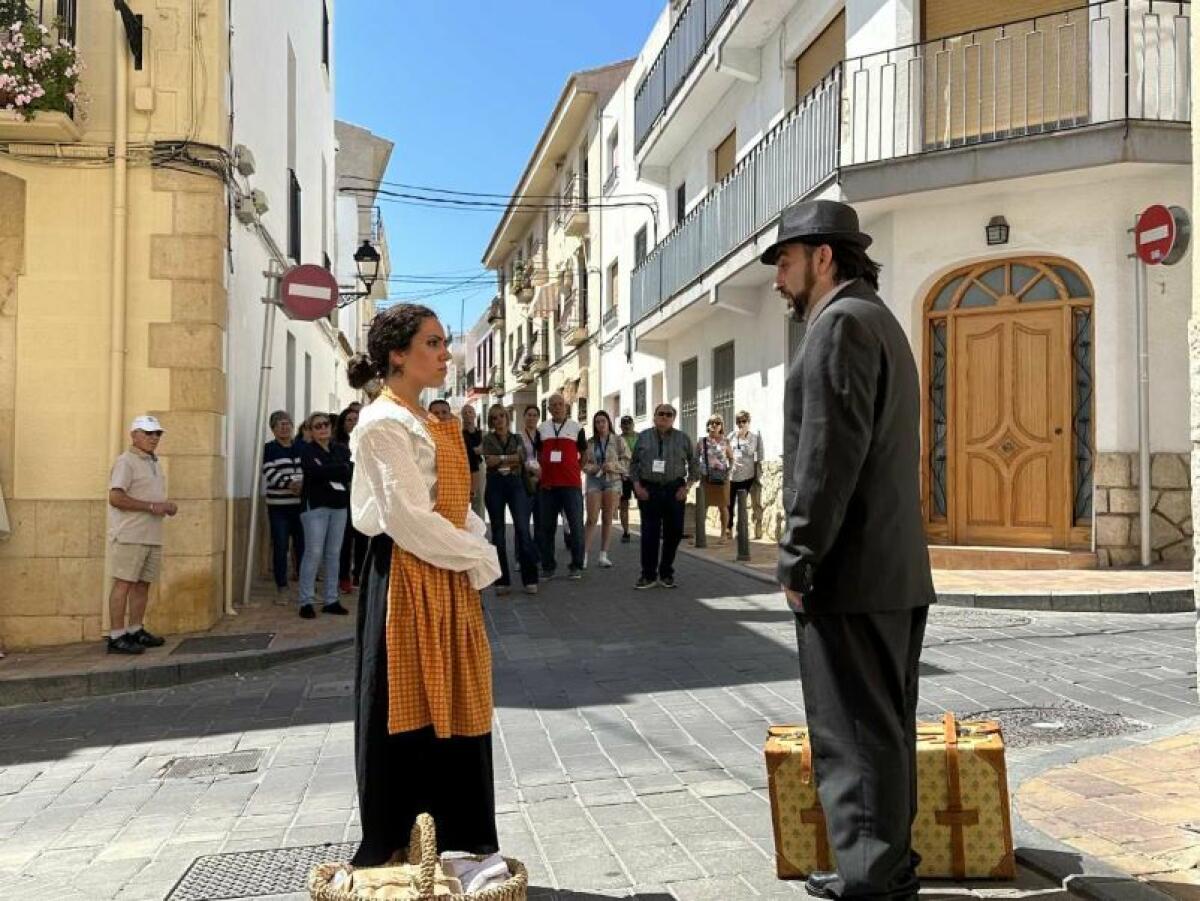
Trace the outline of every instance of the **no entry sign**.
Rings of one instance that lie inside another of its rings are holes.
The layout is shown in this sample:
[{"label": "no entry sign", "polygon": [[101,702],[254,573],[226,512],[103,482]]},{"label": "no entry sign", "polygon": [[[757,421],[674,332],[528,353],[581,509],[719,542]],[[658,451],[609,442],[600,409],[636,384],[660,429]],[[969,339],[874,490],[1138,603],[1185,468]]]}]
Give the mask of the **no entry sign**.
[{"label": "no entry sign", "polygon": [[1146,265],[1175,264],[1186,252],[1190,239],[1190,220],[1185,210],[1176,206],[1156,205],[1147,208],[1139,215],[1135,229],[1135,252]]},{"label": "no entry sign", "polygon": [[338,286],[335,276],[325,268],[310,263],[290,268],[282,277],[280,288],[280,304],[288,317],[295,320],[314,321],[328,316],[336,306],[338,298]]}]

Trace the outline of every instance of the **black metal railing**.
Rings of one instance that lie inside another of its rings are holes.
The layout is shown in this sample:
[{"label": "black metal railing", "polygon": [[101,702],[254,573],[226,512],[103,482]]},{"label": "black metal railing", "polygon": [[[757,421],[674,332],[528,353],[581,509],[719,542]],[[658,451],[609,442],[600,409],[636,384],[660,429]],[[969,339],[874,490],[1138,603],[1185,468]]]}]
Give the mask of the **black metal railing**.
[{"label": "black metal railing", "polygon": [[635,148],[640,149],[646,138],[708,46],[711,38],[736,0],[690,0],[678,16],[665,43],[635,93],[634,114]]}]

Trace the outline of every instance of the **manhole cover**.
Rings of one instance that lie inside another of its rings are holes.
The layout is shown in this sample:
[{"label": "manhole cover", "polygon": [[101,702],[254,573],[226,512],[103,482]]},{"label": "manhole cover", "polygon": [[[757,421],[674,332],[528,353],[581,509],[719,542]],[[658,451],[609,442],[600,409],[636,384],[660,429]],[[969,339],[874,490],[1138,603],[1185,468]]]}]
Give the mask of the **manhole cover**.
[{"label": "manhole cover", "polygon": [[310,699],[323,699],[349,697],[354,694],[354,682],[350,680],[316,683],[310,685],[305,696]]},{"label": "manhole cover", "polygon": [[212,636],[184,639],[171,653],[172,655],[181,654],[203,654],[232,653],[244,651],[261,650],[268,648],[276,634],[272,633],[245,633],[247,634]]},{"label": "manhole cover", "polygon": [[992,612],[967,608],[949,609],[940,609],[936,606],[931,609],[929,620],[931,625],[968,629],[1008,628],[1029,625],[1032,621],[1030,617],[1017,613]]},{"label": "manhole cover", "polygon": [[258,768],[264,753],[263,749],[249,749],[223,754],[176,758],[166,765],[160,773],[160,778],[179,778],[208,777],[255,772]]},{"label": "manhole cover", "polygon": [[1066,704],[1058,706],[992,709],[972,712],[959,716],[961,720],[991,719],[1001,722],[1006,747],[1013,748],[1062,743],[1083,739],[1114,736],[1139,731],[1146,728],[1144,724],[1122,716],[1075,704]]},{"label": "manhole cover", "polygon": [[167,897],[166,901],[215,901],[306,892],[309,871],[317,864],[350,860],[357,848],[357,843],[338,843],[279,849],[210,855],[196,858]]}]

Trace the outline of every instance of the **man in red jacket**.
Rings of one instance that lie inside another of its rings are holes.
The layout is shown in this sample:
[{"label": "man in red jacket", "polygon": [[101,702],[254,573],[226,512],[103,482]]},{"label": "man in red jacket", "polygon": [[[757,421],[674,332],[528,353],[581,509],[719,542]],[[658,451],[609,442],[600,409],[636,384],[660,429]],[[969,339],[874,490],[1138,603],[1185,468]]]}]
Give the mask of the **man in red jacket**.
[{"label": "man in red jacket", "polygon": [[584,564],[583,534],[583,503],[581,487],[581,472],[582,458],[587,446],[585,432],[580,424],[568,418],[566,401],[561,394],[555,393],[546,402],[550,416],[539,428],[540,444],[539,459],[540,471],[539,494],[541,532],[539,539],[543,579],[552,578],[556,569],[555,550],[555,536],[560,513],[565,516],[571,557],[568,579],[580,580]]}]

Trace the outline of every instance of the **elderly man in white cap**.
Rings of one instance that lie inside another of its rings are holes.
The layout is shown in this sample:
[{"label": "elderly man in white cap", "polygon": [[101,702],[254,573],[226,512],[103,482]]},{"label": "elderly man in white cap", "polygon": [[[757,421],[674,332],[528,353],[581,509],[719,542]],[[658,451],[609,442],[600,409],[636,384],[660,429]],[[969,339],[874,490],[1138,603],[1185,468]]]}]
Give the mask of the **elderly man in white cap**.
[{"label": "elderly man in white cap", "polygon": [[131,425],[131,447],[116,460],[111,472],[109,486],[108,547],[111,574],[114,579],[109,601],[111,631],[107,643],[107,653],[140,654],[148,647],[160,647],[165,640],[146,631],[143,624],[150,584],[158,579],[161,566],[163,538],[163,517],[177,514],[177,506],[167,499],[165,477],[156,451],[164,431],[155,416],[136,416]]}]

